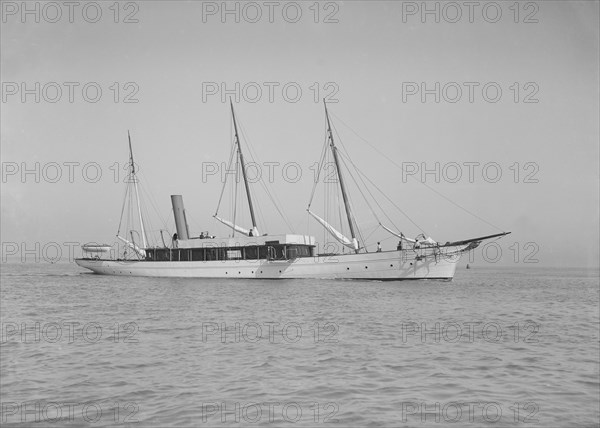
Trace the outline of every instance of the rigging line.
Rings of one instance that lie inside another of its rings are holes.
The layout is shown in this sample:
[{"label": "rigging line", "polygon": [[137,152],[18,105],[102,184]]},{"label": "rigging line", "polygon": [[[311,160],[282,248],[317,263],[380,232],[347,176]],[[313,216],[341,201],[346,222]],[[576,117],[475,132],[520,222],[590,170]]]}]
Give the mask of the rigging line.
[{"label": "rigging line", "polygon": [[[289,220],[281,208],[281,202],[278,197],[276,192],[271,192],[265,182],[261,170],[261,173],[258,180],[271,202],[282,219],[289,229],[293,231],[293,227],[291,225]],[[245,128],[241,120],[238,120],[239,129],[240,129],[243,139],[246,143],[250,157],[253,162],[260,167],[261,163],[258,155],[255,151],[249,139],[246,135]],[[263,225],[265,224],[263,217]]]},{"label": "rigging line", "polygon": [[[358,185],[350,170],[342,157],[341,160],[342,164],[346,167],[346,171],[356,185],[359,191],[367,203],[367,204],[373,213],[372,207],[369,204],[367,199],[362,192],[362,191]],[[352,218],[353,222],[357,229],[358,229],[358,224],[357,224],[355,215],[353,215]],[[350,195],[348,197],[350,202],[350,206],[354,208],[354,205],[352,201],[352,196]],[[376,214],[375,217],[377,218]]]},{"label": "rigging line", "polygon": [[[477,215],[466,208],[455,202],[450,199],[424,182],[418,180],[410,174],[409,176],[413,179],[446,200],[474,217],[487,224],[499,230],[500,232],[504,230]],[[348,125],[338,117],[334,114],[337,119],[349,129],[359,138],[372,148],[379,154],[390,162],[398,168],[403,172],[404,172],[403,168],[394,161],[391,157],[387,156],[383,153],[375,146],[370,143],[362,137]]]},{"label": "rigging line", "polygon": [[[362,192],[359,185],[357,184],[355,179],[352,175],[350,168],[344,163],[347,171],[351,176],[356,185],[367,204],[373,213],[374,212],[367,199]],[[345,146],[339,133],[335,127],[335,124],[332,124],[333,130],[338,136],[338,141],[342,148],[342,152],[338,150],[338,153],[344,154],[347,150]],[[359,227],[355,216],[352,216],[352,220],[360,238],[364,242],[362,243],[366,244],[362,233]],[[349,194],[350,205],[353,206],[352,200],[352,196]],[[376,214],[373,215],[377,218]],[[341,162],[344,162],[343,158]]]},{"label": "rigging line", "polygon": [[[258,182],[271,202],[275,209],[286,225],[293,233],[294,229],[291,225],[289,219],[281,209],[281,203],[276,193],[269,191],[269,189],[263,178],[261,173]],[[254,158],[252,149],[249,143],[248,144],[250,157],[255,164],[259,165]],[[261,212],[261,216],[262,224],[266,225],[265,219],[259,204],[259,209]],[[242,133],[244,132],[242,128]]]},{"label": "rigging line", "polygon": [[[165,227],[165,231],[167,231],[171,236],[169,228],[170,224],[170,221],[168,221],[168,223],[164,225]],[[171,208],[169,215],[169,218],[174,218],[174,213],[175,213],[172,207]]]},{"label": "rigging line", "polygon": [[[144,217],[153,231],[155,232],[165,225],[166,223],[161,214],[156,208],[152,200],[152,197],[150,193],[142,187],[143,204],[146,211]],[[155,246],[158,241],[156,234],[151,237]],[[158,220],[159,229],[155,229],[155,223],[154,222],[157,218]],[[150,209],[150,208],[154,209],[154,217]],[[145,193],[149,197],[147,198],[143,197]]]},{"label": "rigging line", "polygon": [[[256,210],[257,210],[259,219],[260,219],[261,229],[265,229],[265,233],[267,229],[266,227],[267,223],[266,222],[265,212],[263,210],[263,204],[259,203],[257,203]],[[277,211],[277,207],[272,199],[271,200]],[[285,218],[284,221],[285,223]]]},{"label": "rigging line", "polygon": [[342,220],[342,211],[339,194],[339,189],[338,192],[336,192],[337,205],[340,228],[340,232],[345,235],[347,233],[346,232],[343,225],[344,224]]},{"label": "rigging line", "polygon": [[147,214],[148,210],[148,208],[146,202],[142,199],[140,199],[140,203],[142,214],[141,213],[142,221],[147,227],[143,228],[146,236],[146,240],[147,244],[149,244],[149,240],[147,234],[148,230],[153,230],[153,225],[150,220]]},{"label": "rigging line", "polygon": [[[145,186],[140,186],[141,192],[142,190],[143,195],[145,195],[150,202],[151,205],[159,219],[162,223],[163,226],[166,226],[166,221],[163,217],[159,209],[158,208],[156,201],[154,197],[150,192],[146,190]],[[146,181],[144,175],[144,181]]]},{"label": "rigging line", "polygon": [[[363,182],[362,177],[369,181],[373,187],[377,190],[397,209],[415,226],[423,233],[426,234],[425,230],[420,226],[398,206],[368,177],[365,173],[361,171],[347,154],[343,152],[343,158],[347,158],[348,160],[359,174],[359,176]],[[368,188],[365,183],[365,187],[369,193],[384,215],[397,230],[398,228],[377,201]]]},{"label": "rigging line", "polygon": [[[165,226],[166,231],[170,233],[170,229],[171,229],[175,226],[174,223],[174,212],[172,208],[171,206],[171,208],[166,225]],[[192,219],[192,221],[196,221],[194,216]]]},{"label": "rigging line", "polygon": [[[141,217],[141,224],[144,225],[143,232],[144,237],[147,245],[148,243],[148,238],[147,231],[145,226],[147,223],[150,227],[151,226],[153,225],[149,222],[148,213],[148,209],[146,203],[141,196],[139,191],[138,192],[138,204],[140,208],[140,212],[139,216]],[[138,180],[138,190],[139,190],[140,184]]]},{"label": "rigging line", "polygon": [[[388,201],[389,202],[400,212],[418,229],[424,234],[428,235],[426,231],[423,229],[407,214],[390,198],[374,183],[363,172],[358,169],[357,170],[358,172],[363,175],[365,179],[371,183]],[[386,215],[386,216],[391,223],[391,220],[387,214]]]},{"label": "rigging line", "polygon": [[127,201],[127,198],[129,189],[129,185],[128,183],[125,187],[125,191],[124,192],[122,208],[120,220],[118,228],[117,235],[121,234],[120,233],[121,228],[123,219],[123,215],[125,210],[125,205]]},{"label": "rigging line", "polygon": [[[239,176],[240,163],[239,160],[239,151],[236,160],[236,167],[235,172],[236,170],[235,179],[235,187],[233,201],[234,199],[233,212],[233,219],[232,221],[234,225],[236,224],[237,204],[238,187],[239,181],[238,182]],[[235,237],[235,232],[236,232],[235,228],[233,228],[232,233],[232,238]],[[239,140],[238,143],[239,145]]]},{"label": "rigging line", "polygon": [[[271,192],[269,189],[269,187],[265,181],[262,174],[261,174],[258,180],[265,193],[268,197],[275,209],[286,225],[289,229],[293,231],[293,227],[291,226],[290,221],[281,207],[282,205],[280,199],[275,191]],[[263,216],[263,224],[266,225],[265,221]],[[257,159],[258,159],[258,156],[254,155]],[[254,151],[250,148],[251,152]]]},{"label": "rigging line", "polygon": [[342,154],[341,159],[349,174],[355,184],[361,195],[365,201],[371,212],[377,221],[380,222],[379,218],[369,202],[367,197],[364,194],[362,190],[351,171],[347,164],[345,159],[346,155]]},{"label": "rigging line", "polygon": [[[371,198],[377,206],[381,212],[394,227],[397,229],[399,228],[394,224],[393,220],[389,217],[381,205],[377,200],[365,182],[363,176],[361,172],[352,161],[349,157],[347,159],[352,165],[358,173],[358,177],[363,185],[365,189],[371,197]],[[381,223],[380,219],[375,215],[376,219]],[[347,157],[344,153],[342,157]]]},{"label": "rigging line", "polygon": [[[364,173],[355,165],[349,156],[347,150],[340,140],[342,146],[344,150],[343,154],[350,162],[357,171],[365,178],[395,207],[415,226],[423,233],[426,233],[423,228],[416,223],[413,219],[397,205]],[[383,209],[381,210],[387,218],[391,221],[391,219],[387,215]]]},{"label": "rigging line", "polygon": [[[344,228],[344,223],[342,220],[342,208],[343,202],[340,201],[340,191],[337,187],[335,193],[337,201],[336,207],[338,212],[340,228],[340,232],[344,235],[348,234],[347,233]],[[342,248],[342,252],[345,252],[346,247],[343,245],[340,247]],[[333,242],[337,247],[340,243],[334,242]],[[336,251],[337,253],[337,248]]]},{"label": "rigging line", "polygon": [[208,230],[205,229],[206,225],[205,225],[201,223],[195,219],[192,219],[192,224],[196,229],[197,233],[206,231],[208,235]]},{"label": "rigging line", "polygon": [[[330,219],[329,211],[330,199],[329,201],[331,191],[329,183],[324,182],[323,197],[323,201],[324,219]],[[323,235],[323,239],[322,241],[324,249],[327,244],[327,238],[328,234],[325,228],[321,228]],[[329,159],[329,151],[327,151],[326,159]]]},{"label": "rigging line", "polygon": [[[243,140],[247,149],[245,154],[250,157],[251,162],[260,167],[255,158],[257,158],[247,136],[246,137],[245,129],[241,120],[238,112],[237,118],[238,118],[237,122],[239,134],[238,145],[241,146]],[[257,202],[256,208],[258,212],[259,224],[265,225],[264,216],[262,213],[260,206],[261,204]],[[247,189],[254,201],[258,201],[258,198],[254,188],[254,186],[248,186]],[[246,167],[244,171],[246,175],[246,180],[248,180],[247,176],[248,172],[248,162],[246,162],[245,165],[241,165],[241,169],[242,168]],[[262,172],[259,168],[260,176],[258,181],[262,181]],[[265,189],[265,193],[269,194],[268,189]],[[250,184],[254,184],[252,181]],[[248,205],[250,202],[248,199]],[[273,202],[274,206],[276,204]]]},{"label": "rigging line", "polygon": [[225,179],[223,180],[223,184],[221,192],[215,213],[217,216],[220,206],[227,182],[228,175],[228,171],[230,170],[233,159],[233,157],[235,150],[235,145],[232,145],[230,156],[227,167],[227,170],[225,175]]},{"label": "rigging line", "polygon": [[141,190],[143,197],[144,195],[143,202],[144,206],[147,210],[148,207],[147,203],[144,201],[148,200],[151,208],[153,209],[160,222],[163,226],[166,225],[166,221],[158,209],[157,206],[153,200],[151,194],[142,187]]},{"label": "rigging line", "polygon": [[[135,211],[134,204],[134,199],[135,195],[131,188],[130,189],[129,194],[128,205],[129,213],[127,230],[123,231],[125,232],[125,237],[127,237],[128,232],[134,228],[136,222],[134,212]],[[131,186],[133,187],[133,183]]]},{"label": "rigging line", "polygon": [[135,223],[133,219],[133,193],[130,188],[129,192],[128,203],[127,201],[128,214],[125,233],[125,237],[127,238],[127,235],[128,231],[134,227]]},{"label": "rigging line", "polygon": [[[377,220],[378,218],[361,189],[348,166],[344,161],[344,157],[350,157],[343,152],[347,152],[339,133],[338,133],[334,123],[333,129],[338,136],[338,141],[343,149],[343,151],[337,151],[342,154],[342,163],[344,163],[346,170],[356,185],[363,198],[369,207],[369,208],[374,215]],[[363,234],[358,226],[358,223],[355,216],[353,215],[351,220],[362,242],[366,245]],[[351,195],[348,196],[350,206],[354,206]]]},{"label": "rigging line", "polygon": [[[364,237],[363,233],[361,229],[358,225],[358,223],[355,216],[353,219],[354,226],[357,232],[358,237],[360,238],[360,242],[362,242],[365,249],[366,252],[366,241]],[[350,201],[352,201],[352,197],[350,196],[349,195]],[[360,249],[360,245],[359,243],[359,247]]]},{"label": "rigging line", "polygon": [[[275,209],[286,225],[293,233],[294,229],[291,225],[289,219],[281,209],[281,203],[278,197],[276,192],[271,192],[268,187],[265,181],[261,172],[258,181],[260,185],[271,202]],[[240,127],[241,133],[248,148],[248,152],[251,159],[254,163],[260,166],[260,160],[246,136],[245,131],[243,124],[239,123]],[[259,205],[259,209],[261,213],[261,220],[263,225],[267,224],[265,220],[264,214],[260,208],[260,203]]]},{"label": "rigging line", "polygon": [[[367,237],[366,239],[368,240],[378,229],[380,226],[379,224],[375,226],[375,227]],[[366,241],[365,242],[366,244]]]},{"label": "rigging line", "polygon": [[308,209],[311,206],[316,189],[320,179],[320,175],[324,165],[324,161],[327,151],[328,141],[328,137],[327,132],[325,132],[324,145],[323,143],[321,154],[319,158],[319,162],[317,170],[317,174],[315,178],[315,182],[313,183],[313,187],[308,205]]},{"label": "rigging line", "polygon": [[268,232],[267,225],[266,227],[267,223],[265,220],[265,216],[262,210],[261,204],[257,204],[257,206],[256,208],[258,212],[258,216],[260,220],[261,224],[261,229],[263,232],[264,233]]},{"label": "rigging line", "polygon": [[280,208],[273,199],[270,193],[266,191],[266,184],[261,180],[260,179],[260,184],[264,187],[267,194],[274,206],[276,210],[280,215],[284,221],[286,225],[291,231],[295,233],[293,228],[290,224],[289,220],[281,210]]}]

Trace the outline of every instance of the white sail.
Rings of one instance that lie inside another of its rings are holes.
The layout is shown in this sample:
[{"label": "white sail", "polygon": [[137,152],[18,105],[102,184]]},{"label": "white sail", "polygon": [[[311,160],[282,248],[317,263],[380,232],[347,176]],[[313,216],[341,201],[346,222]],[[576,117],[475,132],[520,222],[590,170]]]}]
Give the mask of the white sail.
[{"label": "white sail", "polygon": [[430,237],[426,237],[424,240],[420,241],[423,245],[423,243],[425,244],[434,246],[437,245],[437,242]]},{"label": "white sail", "polygon": [[314,218],[322,225],[341,243],[347,247],[358,251],[358,241],[354,238],[351,240],[342,234],[338,231],[332,226],[323,219],[310,211],[311,210],[307,210],[310,215]]},{"label": "white sail", "polygon": [[[250,230],[241,227],[236,225],[231,222],[221,218],[215,215],[214,218],[223,224],[238,232],[247,235],[245,236],[250,236]],[[255,226],[251,231],[252,231],[252,236],[259,236],[258,230]]]},{"label": "white sail", "polygon": [[118,235],[117,234],[117,238],[122,241],[128,246],[132,249],[141,257],[145,258],[146,256],[145,250],[142,249],[138,247],[138,246],[124,238]]},{"label": "white sail", "polygon": [[422,239],[418,239],[418,236],[417,239],[412,239],[408,238],[401,233],[396,232],[393,230],[380,223],[382,227],[393,235],[413,244],[417,243],[422,244],[433,246],[437,245],[437,242],[430,237],[426,237],[423,235],[418,235],[422,237]]},{"label": "white sail", "polygon": [[380,224],[382,227],[393,235],[402,239],[408,242],[415,243],[416,243],[416,240],[415,240],[408,238],[401,233],[396,232],[393,230],[380,223]]}]

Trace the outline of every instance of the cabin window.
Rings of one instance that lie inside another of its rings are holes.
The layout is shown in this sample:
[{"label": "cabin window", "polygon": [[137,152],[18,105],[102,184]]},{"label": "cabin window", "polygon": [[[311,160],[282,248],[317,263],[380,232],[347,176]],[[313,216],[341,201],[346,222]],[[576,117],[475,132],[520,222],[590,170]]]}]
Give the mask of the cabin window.
[{"label": "cabin window", "polygon": [[308,257],[312,255],[311,247],[310,247],[306,245],[293,245],[287,247],[287,258],[290,259],[300,257]]},{"label": "cabin window", "polygon": [[285,248],[286,247],[278,245],[280,246],[269,246],[267,247],[267,251],[268,259],[275,260],[284,260],[285,258]]},{"label": "cabin window", "polygon": [[235,249],[237,250],[227,250],[227,259],[229,260],[242,259],[242,251],[239,249]]},{"label": "cabin window", "polygon": [[167,250],[162,249],[160,250],[155,250],[155,260],[158,261],[163,261],[168,260],[168,257]]},{"label": "cabin window", "polygon": [[298,257],[298,247],[296,246],[289,246],[291,247],[287,247],[286,256],[287,259],[294,259]]},{"label": "cabin window", "polygon": [[267,259],[267,248],[266,246],[262,246],[260,247],[259,248],[259,258],[262,259]]},{"label": "cabin window", "polygon": [[254,260],[258,259],[259,252],[258,247],[254,246],[249,246],[244,249],[245,253],[245,259],[250,260]]},{"label": "cabin window", "polygon": [[191,250],[192,254],[192,260],[195,261],[204,261],[204,249],[193,249]]},{"label": "cabin window", "polygon": [[190,256],[191,250],[187,249],[183,249],[178,251],[180,252],[179,259],[181,261],[190,261]]},{"label": "cabin window", "polygon": [[206,250],[205,248],[206,256],[205,260],[208,261],[212,261],[217,260],[217,254],[216,249],[212,248],[207,248]]},{"label": "cabin window", "polygon": [[228,260],[257,260],[261,259],[280,260],[292,259],[300,257],[307,257],[312,256],[313,248],[307,245],[288,245],[275,244],[271,245],[241,247],[217,248],[213,247],[205,248],[183,249],[155,248],[146,250],[146,260],[151,261],[205,261]]}]

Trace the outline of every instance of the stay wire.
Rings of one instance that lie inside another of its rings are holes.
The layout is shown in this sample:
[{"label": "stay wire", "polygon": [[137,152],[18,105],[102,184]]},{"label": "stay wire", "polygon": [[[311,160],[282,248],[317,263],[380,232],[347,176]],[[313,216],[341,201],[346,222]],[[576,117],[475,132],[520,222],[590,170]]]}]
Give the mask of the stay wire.
[{"label": "stay wire", "polygon": [[[424,182],[418,180],[411,175],[409,175],[412,179],[423,185],[444,199],[467,213],[499,231],[503,231],[504,230],[477,215],[466,208],[455,202],[450,199]],[[341,119],[332,113],[332,115],[351,131],[359,138],[369,146],[375,150],[376,152],[402,171],[404,172],[403,168],[395,162],[392,158],[387,156],[383,153],[375,146],[370,143],[362,137]]]}]

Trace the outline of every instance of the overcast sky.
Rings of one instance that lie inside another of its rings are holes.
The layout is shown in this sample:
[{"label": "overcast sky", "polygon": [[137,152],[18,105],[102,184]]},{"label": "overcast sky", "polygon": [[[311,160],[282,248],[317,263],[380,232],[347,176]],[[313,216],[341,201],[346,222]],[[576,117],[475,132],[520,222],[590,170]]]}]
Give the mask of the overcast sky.
[{"label": "overcast sky", "polygon": [[[471,10],[462,3],[427,2],[433,13],[422,15],[421,2],[372,1],[275,3],[228,3],[228,9],[240,12],[221,15],[222,2],[123,2],[117,11],[112,2],[84,3],[72,10],[63,3],[28,2],[31,13],[23,14],[21,2],[2,2],[1,44],[2,242],[114,242],[125,186],[115,182],[115,172],[127,162],[127,134],[130,130],[145,189],[151,194],[164,219],[170,216],[170,194],[183,194],[193,235],[205,229],[222,236],[230,232],[212,219],[222,187],[219,174],[203,176],[203,171],[228,160],[231,140],[231,115],[222,89],[230,90],[242,127],[261,163],[275,162],[272,189],[296,232],[324,236],[318,225],[307,219],[306,209],[324,137],[324,116],[321,98],[327,97],[334,124],[354,163],[432,237],[443,242],[512,230],[501,242],[504,254],[500,265],[515,265],[515,248],[519,247],[518,264],[537,246],[534,257],[542,266],[598,266],[599,152],[599,7],[596,1],[521,2],[516,9],[513,2],[483,3]],[[281,233],[288,231],[258,185],[254,189],[260,210],[260,232]],[[377,226],[357,193],[352,195],[359,224],[368,235]],[[420,231],[397,211],[389,211],[396,225],[411,237]],[[302,178],[285,181],[282,166],[294,162],[301,166]],[[396,246],[380,228],[370,239],[384,239],[384,249]],[[441,176],[421,175],[422,166],[432,170],[438,162]],[[436,191],[485,220],[479,220],[438,195]],[[249,227],[245,210],[239,221]],[[35,171],[23,176],[23,167]],[[313,207],[322,212],[322,200]]]}]

